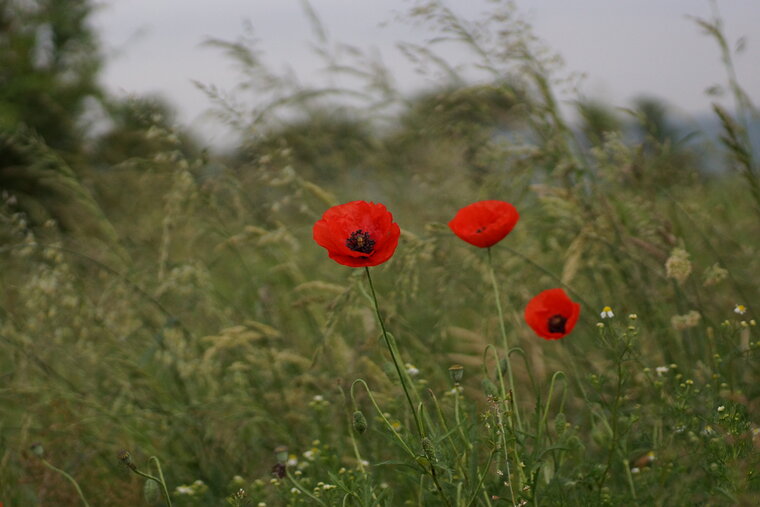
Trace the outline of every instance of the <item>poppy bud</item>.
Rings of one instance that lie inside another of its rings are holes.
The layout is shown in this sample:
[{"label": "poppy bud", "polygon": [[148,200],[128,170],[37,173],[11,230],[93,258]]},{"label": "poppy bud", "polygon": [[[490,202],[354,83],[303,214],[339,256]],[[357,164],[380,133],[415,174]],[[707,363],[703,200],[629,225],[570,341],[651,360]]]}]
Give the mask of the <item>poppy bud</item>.
[{"label": "poppy bud", "polygon": [[485,393],[490,396],[497,397],[498,395],[498,390],[495,384],[488,378],[483,378],[482,383]]},{"label": "poppy bud", "polygon": [[146,480],[144,484],[143,491],[143,496],[145,500],[148,505],[157,505],[162,502],[161,493],[158,485],[155,481],[151,480]]},{"label": "poppy bud", "polygon": [[502,358],[499,362],[499,373],[503,376],[508,372],[507,365],[507,360],[506,358]]},{"label": "poppy bud", "polygon": [[366,418],[360,410],[358,410],[353,413],[353,425],[354,429],[357,433],[362,434],[366,431],[368,426]]},{"label": "poppy bud", "polygon": [[463,371],[464,369],[462,365],[458,364],[451,365],[448,370],[451,380],[456,384],[460,383],[462,379],[463,375]]}]

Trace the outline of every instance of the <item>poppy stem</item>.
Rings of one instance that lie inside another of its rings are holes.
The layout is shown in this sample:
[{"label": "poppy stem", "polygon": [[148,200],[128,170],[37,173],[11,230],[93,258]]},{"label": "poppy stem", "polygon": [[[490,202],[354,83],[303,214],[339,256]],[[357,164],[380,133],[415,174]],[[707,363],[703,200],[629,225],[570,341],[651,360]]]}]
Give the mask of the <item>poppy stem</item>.
[{"label": "poppy stem", "polygon": [[392,359],[414,418],[417,430],[420,438],[424,438],[424,431],[420,420],[417,414],[414,403],[407,387],[405,377],[400,366],[398,358],[391,343],[390,338],[387,332],[380,312],[375,290],[370,273],[369,267],[365,266],[367,276],[377,318],[381,328],[383,337]]},{"label": "poppy stem", "polygon": [[[515,418],[518,430],[522,431],[522,425],[516,395],[516,387],[514,382],[510,359],[510,354],[511,350],[509,347],[506,326],[498,286],[496,279],[493,263],[491,247],[487,248],[489,271],[493,287],[503,345],[506,355],[505,360],[508,377],[511,393],[511,399]],[[497,364],[498,372],[502,376],[501,366]]]},{"label": "poppy stem", "polygon": [[41,462],[48,468],[62,475],[73,485],[77,492],[82,502],[85,507],[89,507],[89,504],[85,498],[81,489],[79,485],[75,479],[69,474],[63,470],[54,466],[45,459],[40,457]]}]

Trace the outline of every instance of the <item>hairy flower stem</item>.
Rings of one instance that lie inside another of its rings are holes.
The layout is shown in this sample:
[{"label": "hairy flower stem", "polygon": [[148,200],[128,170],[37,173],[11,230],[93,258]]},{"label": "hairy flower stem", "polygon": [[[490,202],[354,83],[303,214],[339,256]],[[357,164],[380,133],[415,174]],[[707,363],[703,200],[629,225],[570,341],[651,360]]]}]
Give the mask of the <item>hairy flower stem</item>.
[{"label": "hairy flower stem", "polygon": [[[425,431],[410,394],[406,383],[406,379],[401,368],[396,352],[386,329],[380,312],[375,290],[370,273],[369,268],[365,266],[365,268],[376,315],[381,328],[383,337],[391,356],[404,392],[408,402],[414,418],[417,431],[421,440],[426,437]],[[443,490],[438,480],[434,464],[431,461],[429,473],[434,483],[446,505],[451,505]]]},{"label": "hairy flower stem", "polygon": [[314,495],[297,480],[293,476],[286,468],[286,473],[287,477],[296,488],[298,490],[302,493],[309,497],[315,504],[325,507],[327,507],[326,503]]},{"label": "hairy flower stem", "polygon": [[420,438],[424,438],[424,431],[416,409],[411,397],[399,362],[387,332],[380,312],[375,290],[370,273],[369,268],[365,266],[365,268],[376,315],[381,328],[383,337],[390,354],[398,375],[404,392],[410,407],[416,426]]},{"label": "hairy flower stem", "polygon": [[611,435],[611,441],[605,468],[599,481],[600,494],[609,473],[612,463],[612,459],[616,450],[618,434],[618,413],[622,392],[623,382],[622,357],[618,359],[617,368],[617,383],[614,403],[612,408]]},{"label": "hairy flower stem", "polygon": [[[505,350],[505,359],[511,395],[512,406],[517,429],[521,431],[522,427],[516,395],[516,387],[514,381],[511,365],[510,356],[510,352],[504,316],[498,286],[496,279],[492,256],[491,247],[487,248],[488,256],[488,260],[489,270],[493,288],[498,315],[502,340],[502,344]],[[501,368],[497,361],[497,367],[499,375],[502,375]],[[512,422],[510,417],[510,423]]]},{"label": "hairy flower stem", "polygon": [[149,461],[154,461],[160,477],[156,477],[147,473],[140,471],[132,461],[127,453],[127,458],[123,460],[127,467],[131,469],[136,474],[148,480],[152,480],[161,486],[167,506],[172,507],[172,503],[163,475],[159,460],[154,456],[149,457]]},{"label": "hairy flower stem", "polygon": [[403,449],[414,459],[416,458],[416,454],[414,452],[408,445],[401,435],[398,433],[379,406],[366,382],[362,379],[357,379],[352,384],[350,390],[351,399],[354,400],[354,388],[357,383],[363,385],[369,397],[371,403],[372,403],[378,414],[390,430],[399,441]]},{"label": "hairy flower stem", "polygon": [[85,507],[89,507],[89,504],[85,498],[81,489],[76,480],[69,474],[63,470],[56,467],[43,458],[40,458],[41,462],[48,468],[62,475],[73,485],[77,492]]},{"label": "hairy flower stem", "polygon": [[151,456],[149,459],[149,462],[154,462],[158,475],[163,492],[167,502],[168,506],[171,507],[171,502],[170,497],[164,476],[162,470],[159,459],[155,456]]}]

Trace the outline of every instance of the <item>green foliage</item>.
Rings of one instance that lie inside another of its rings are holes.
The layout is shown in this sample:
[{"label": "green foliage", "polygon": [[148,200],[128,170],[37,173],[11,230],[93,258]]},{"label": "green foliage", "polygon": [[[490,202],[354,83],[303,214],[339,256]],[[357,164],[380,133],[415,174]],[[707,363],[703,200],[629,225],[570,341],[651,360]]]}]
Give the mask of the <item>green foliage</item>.
[{"label": "green foliage", "polygon": [[[313,103],[325,89],[276,89],[279,82],[244,45],[216,43],[249,66],[248,78],[271,80],[269,105],[229,107],[241,128],[242,148],[227,162],[196,153],[159,104],[134,104],[112,109],[118,128],[89,156],[101,170],[90,172],[86,194],[57,153],[31,133],[3,139],[27,157],[18,164],[35,170],[24,202],[54,196],[62,203],[54,215],[75,217],[31,226],[36,207],[5,195],[0,209],[0,481],[4,502],[14,505],[73,505],[80,501],[74,482],[92,505],[160,504],[165,483],[173,505],[749,505],[760,491],[757,305],[760,266],[755,203],[743,180],[732,174],[704,180],[697,171],[669,172],[695,153],[651,129],[644,137],[627,139],[614,122],[589,108],[589,133],[582,143],[564,121],[553,98],[551,83],[557,78],[553,60],[537,50],[528,30],[508,5],[480,23],[462,21],[435,1],[414,6],[409,19],[432,23],[441,37],[463,43],[476,55],[469,63],[492,77],[484,86],[444,87],[404,106],[386,87],[368,86],[359,105]],[[419,431],[376,318],[365,271],[337,266],[313,242],[310,228],[328,206],[355,199],[383,201],[402,228],[402,237],[394,258],[371,272],[380,310],[423,431]],[[496,198],[512,202],[520,212],[518,227],[491,251],[492,265],[485,252],[458,240],[445,225],[457,209],[479,198]],[[527,301],[544,288],[563,287],[584,308],[575,330],[560,342],[536,338],[521,317]],[[406,48],[438,72],[446,60],[429,48]],[[86,243],[88,218],[97,216],[109,241]],[[321,31],[322,51],[335,73],[342,67]],[[287,123],[273,112],[302,108],[309,113]],[[374,85],[383,82],[382,72],[356,68]],[[47,468],[34,444],[43,443],[46,459],[65,475]],[[602,307],[612,306],[615,317],[599,318]],[[502,323],[511,348],[508,355],[501,338]]]},{"label": "green foliage", "polygon": [[36,0],[32,1],[4,0],[0,5],[0,24],[3,34],[0,38],[0,133],[13,132],[21,125],[25,125],[47,140],[50,146],[67,154],[76,154],[80,150],[83,130],[78,121],[86,106],[87,98],[99,98],[101,93],[96,80],[101,61],[93,31],[87,23],[94,6],[90,0],[74,0],[63,3],[55,0]]}]

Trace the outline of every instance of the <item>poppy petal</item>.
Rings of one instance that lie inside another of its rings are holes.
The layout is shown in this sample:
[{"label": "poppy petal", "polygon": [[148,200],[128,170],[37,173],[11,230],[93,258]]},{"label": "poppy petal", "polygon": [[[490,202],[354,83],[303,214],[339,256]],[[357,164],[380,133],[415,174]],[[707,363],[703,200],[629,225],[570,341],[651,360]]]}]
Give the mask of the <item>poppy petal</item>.
[{"label": "poppy petal", "polygon": [[[330,258],[343,265],[354,267],[374,266],[387,261],[395,252],[400,234],[400,227],[393,221],[393,217],[383,204],[363,201],[354,201],[329,208],[315,224],[313,228],[313,236],[315,241],[327,250]],[[373,242],[369,246],[365,243],[352,243],[353,249],[349,246],[352,242],[369,240]]]},{"label": "poppy petal", "polygon": [[[525,308],[525,320],[538,336],[550,340],[561,339],[572,331],[578,320],[580,313],[580,305],[569,298],[561,287],[543,291],[534,297]],[[561,330],[553,330],[557,328]]]},{"label": "poppy petal", "polygon": [[461,239],[477,247],[484,248],[492,246],[500,241],[510,233],[519,219],[519,214],[514,206],[507,202],[495,200],[487,200],[473,203],[459,210],[455,216],[448,224],[452,231]]}]

